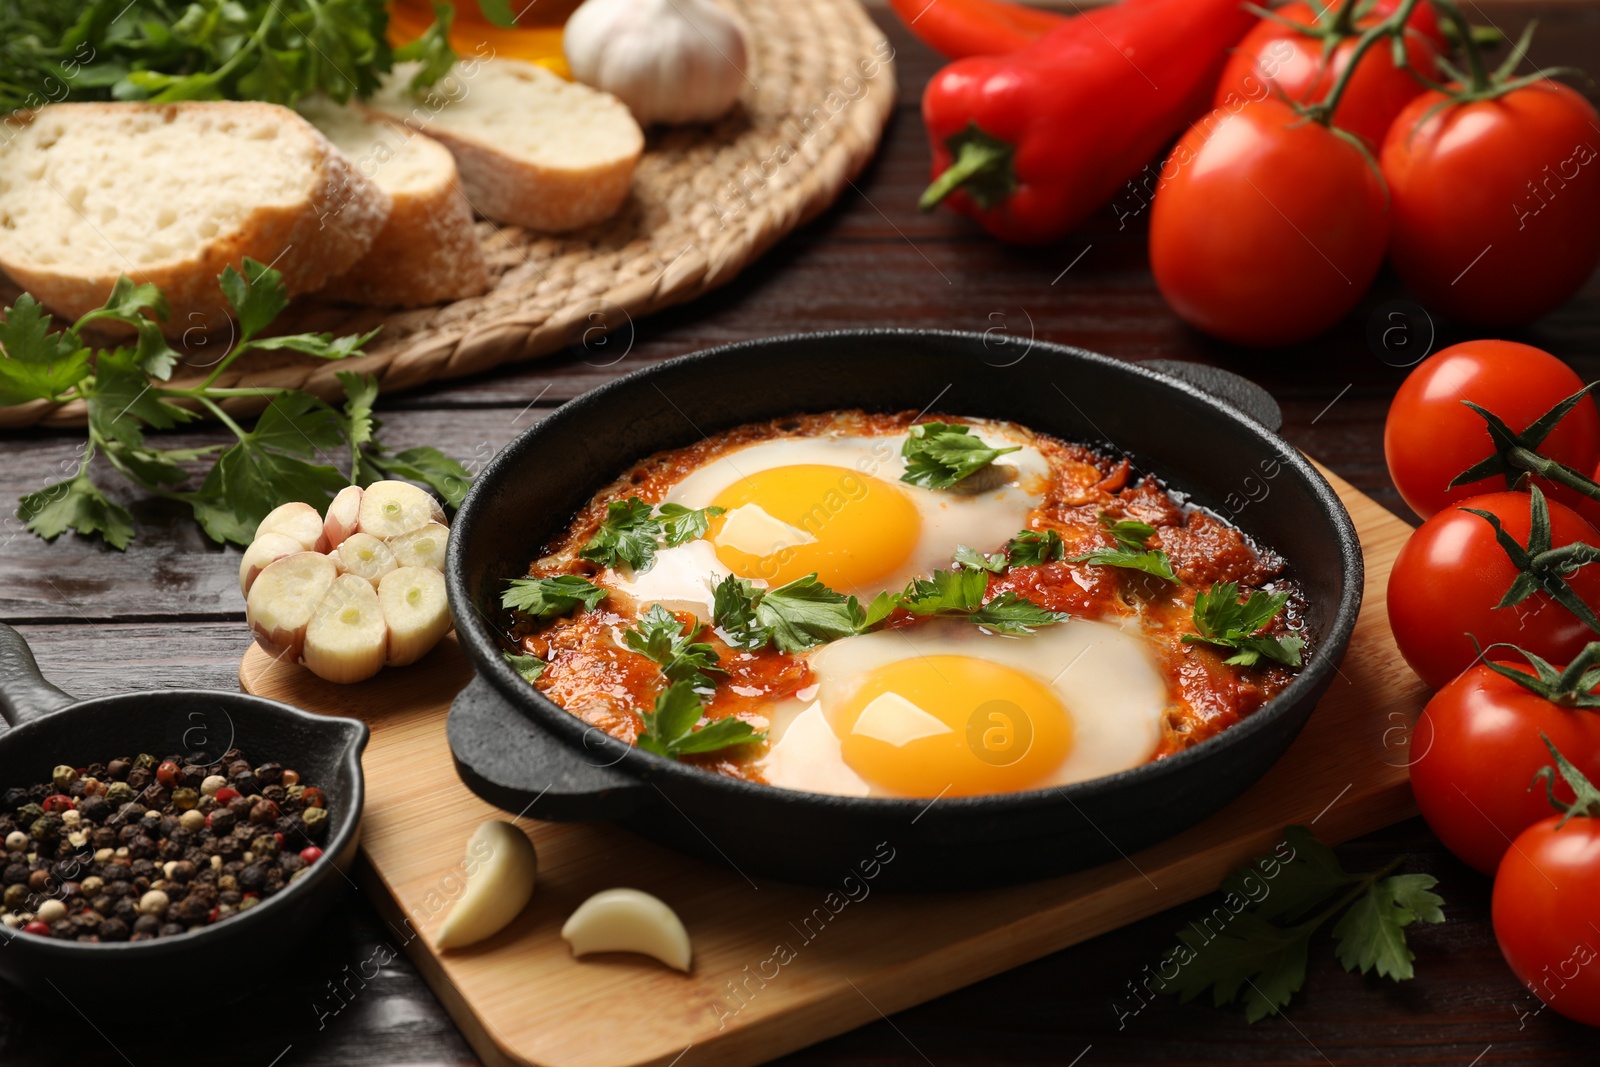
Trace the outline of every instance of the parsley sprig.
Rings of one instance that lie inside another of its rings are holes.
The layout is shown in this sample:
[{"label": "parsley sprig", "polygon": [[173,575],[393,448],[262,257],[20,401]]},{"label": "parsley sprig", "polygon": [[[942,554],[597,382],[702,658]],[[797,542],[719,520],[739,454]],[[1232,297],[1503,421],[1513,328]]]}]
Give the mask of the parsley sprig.
[{"label": "parsley sprig", "polygon": [[[280,272],[245,258],[242,273],[228,266],[218,279],[236,317],[234,344],[199,384],[182,388],[167,384],[179,360],[157,323],[170,309],[160,290],[119,277],[104,305],[61,330],[31,295],[21,295],[0,324],[0,404],[82,401],[87,409],[87,438],[72,477],[23,496],[17,514],[35,534],[50,540],[69,530],[99,537],[121,550],[136,536],[131,513],[108,497],[91,476],[97,458],[150,494],[186,504],[207,535],[216,541],[249,544],[264,515],[279,504],[298,500],[324,507],[340,488],[392,476],[428,483],[452,506],[460,503],[471,480],[464,468],[431,446],[390,453],[375,438],[380,425],[371,412],[379,389],[375,377],[340,372],[347,401],[339,409],[308,393],[272,387],[219,387],[214,383],[247,352],[287,350],[335,361],[358,355],[375,332],[337,338],[323,333],[262,336],[289,302]],[[184,449],[158,449],[147,437],[148,431],[169,429],[196,419],[194,407],[208,413],[235,435],[235,442]],[[94,323],[118,323],[135,331],[132,345],[94,350],[81,338],[83,328]],[[267,407],[248,430],[221,405],[241,396],[266,399]],[[198,488],[188,488],[193,463],[211,460]]]},{"label": "parsley sprig", "polygon": [[1098,518],[1101,525],[1116,541],[1115,548],[1098,548],[1086,553],[1072,557],[1070,561],[1138,570],[1170,582],[1178,581],[1165,550],[1147,548],[1148,540],[1157,533],[1153,525],[1133,520],[1115,520],[1102,512]]},{"label": "parsley sprig", "polygon": [[986,602],[990,575],[984,569],[962,569],[951,571],[934,571],[931,578],[914,578],[899,598],[899,606],[916,616],[958,617],[998,633],[1016,635],[1032,633],[1035,628],[1065,621],[1070,617],[1065,613],[1048,611],[1012,592],[1004,592]]},{"label": "parsley sprig", "polygon": [[653,564],[660,545],[675,547],[700,538],[708,531],[710,518],[723,514],[724,509],[714,506],[694,510],[675,503],[662,504],[656,510],[636,496],[622,501],[612,501],[607,506],[607,513],[596,532],[580,551],[582,557],[612,568],[621,561],[637,572],[646,570]]},{"label": "parsley sprig", "polygon": [[[1210,989],[1215,1006],[1242,1001],[1250,1022],[1278,1013],[1304,985],[1312,935],[1337,917],[1332,930],[1338,958],[1347,971],[1371,972],[1399,981],[1413,978],[1414,954],[1406,944],[1405,929],[1414,923],[1442,923],[1444,900],[1432,891],[1438,880],[1425,874],[1396,874],[1398,859],[1370,873],[1346,872],[1330,848],[1317,841],[1305,827],[1289,826],[1277,851],[1237,870],[1221,886],[1231,918],[1214,934],[1191,925],[1178,931],[1179,946],[1174,947],[1162,965],[1162,991],[1177,994],[1184,1003]],[[1168,969],[1177,969],[1174,978],[1164,978]]]},{"label": "parsley sprig", "polygon": [[517,654],[507,651],[502,653],[505,659],[524,680],[531,683],[536,681],[548,667],[548,663],[537,656],[530,654]]},{"label": "parsley sprig", "polygon": [[502,607],[519,611],[535,619],[547,619],[566,614],[581,604],[586,608],[593,609],[606,597],[608,591],[579,576],[562,575],[554,577],[510,579],[508,588],[502,594]]},{"label": "parsley sprig", "polygon": [[1228,665],[1255,666],[1264,658],[1289,666],[1301,666],[1300,652],[1305,642],[1297,636],[1273,637],[1259,633],[1279,612],[1287,602],[1289,594],[1254,591],[1246,601],[1240,602],[1237,582],[1222,582],[1197,595],[1193,612],[1197,634],[1185,634],[1181,639],[1184,644],[1205,643],[1234,650],[1235,654],[1223,661]]},{"label": "parsley sprig", "polygon": [[655,604],[634,626],[623,633],[624,644],[660,665],[663,675],[671,682],[688,681],[695,689],[712,689],[715,684],[709,673],[726,673],[717,665],[718,657],[712,644],[691,640],[700,630],[699,620],[692,619],[687,630],[675,615],[660,604]]},{"label": "parsley sprig", "polygon": [[675,760],[686,755],[711,752],[764,739],[766,733],[757,731],[746,722],[731,716],[694,729],[704,714],[704,706],[691,681],[683,680],[673,683],[657,697],[652,710],[640,713],[646,730],[635,739],[637,747]]},{"label": "parsley sprig", "polygon": [[900,480],[932,490],[949,488],[987,466],[1000,456],[1019,450],[1020,446],[997,448],[990,447],[973,433],[970,426],[930,422],[911,427],[902,449],[902,456],[908,462]]},{"label": "parsley sprig", "polygon": [[734,646],[751,652],[772,645],[782,652],[798,652],[857,633],[866,617],[857,600],[828,588],[813,574],[769,590],[758,589],[751,581],[730,575],[714,586],[713,620]]}]

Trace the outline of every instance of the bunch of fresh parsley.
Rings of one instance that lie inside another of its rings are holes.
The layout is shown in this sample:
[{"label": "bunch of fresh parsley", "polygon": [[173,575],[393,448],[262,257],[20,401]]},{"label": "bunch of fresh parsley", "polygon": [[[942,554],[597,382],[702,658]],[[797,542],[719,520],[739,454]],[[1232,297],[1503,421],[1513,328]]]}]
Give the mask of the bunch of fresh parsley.
[{"label": "bunch of fresh parsley", "polygon": [[[289,303],[280,273],[246,258],[242,274],[227,266],[219,280],[236,319],[235,344],[199,384],[180,388],[166,385],[179,359],[152,317],[165,319],[168,305],[158,289],[120,277],[105,304],[60,331],[32,296],[22,295],[0,321],[0,405],[81,400],[87,407],[87,438],[73,477],[23,496],[17,514],[35,534],[50,540],[69,530],[102,537],[115,548],[125,549],[136,533],[130,512],[108,498],[90,476],[97,458],[150,493],[186,504],[212,540],[248,545],[266,512],[290,500],[325,506],[339,489],[391,476],[430,484],[454,507],[464,495],[471,478],[460,465],[429,446],[389,454],[375,439],[379,424],[371,413],[379,389],[375,377],[340,373],[347,400],[339,409],[305,392],[269,387],[218,387],[214,383],[241,356],[250,351],[289,350],[333,361],[357,355],[373,334],[335,338],[327,334],[261,335]],[[167,429],[197,419],[196,409],[212,415],[233,433],[235,442],[188,449],[161,449],[151,444],[146,431]],[[83,340],[82,330],[96,322],[119,324],[134,331],[133,344],[95,350]],[[241,397],[265,398],[268,405],[248,430],[223,409],[223,401]],[[210,461],[197,487],[190,487],[201,461]]]},{"label": "bunch of fresh parsley", "polygon": [[1368,873],[1348,873],[1328,847],[1317,841],[1306,827],[1289,826],[1279,850],[1237,870],[1220,887],[1226,907],[1216,908],[1202,925],[1191,924],[1176,933],[1181,944],[1173,948],[1158,971],[1161,992],[1176,993],[1184,1003],[1210,989],[1215,1006],[1243,1000],[1247,1019],[1253,1022],[1282,1010],[1304,983],[1311,937],[1331,920],[1338,959],[1347,971],[1373,972],[1397,981],[1413,978],[1413,954],[1406,943],[1405,928],[1416,922],[1442,923],[1444,900],[1432,891],[1438,880],[1426,874],[1395,874],[1399,859]]},{"label": "bunch of fresh parsley", "polygon": [[55,0],[0,0],[0,110],[31,108],[65,100],[258,100],[287,105],[318,91],[340,101],[371,95],[396,60],[421,60],[423,66],[411,83],[414,90],[435,83],[456,61],[447,39],[453,5],[435,2],[436,24],[421,38],[396,51],[387,44],[388,17],[385,0],[90,0],[81,4]]}]

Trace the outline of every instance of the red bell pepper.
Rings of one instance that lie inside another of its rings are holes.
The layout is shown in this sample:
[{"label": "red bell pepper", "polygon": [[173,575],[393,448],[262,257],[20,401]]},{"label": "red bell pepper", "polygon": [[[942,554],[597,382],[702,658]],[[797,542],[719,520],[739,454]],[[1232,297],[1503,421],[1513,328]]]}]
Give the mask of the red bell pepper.
[{"label": "red bell pepper", "polygon": [[992,235],[1015,243],[1045,243],[1060,239],[1078,226],[1174,139],[1207,105],[1228,51],[1257,20],[1238,0],[1125,0],[1071,19],[1030,46],[1005,55],[973,56],[948,65],[930,81],[923,98],[923,115],[932,145],[934,180],[920,202],[925,211],[941,202],[976,218]]},{"label": "red bell pepper", "polygon": [[946,57],[953,59],[976,55],[1002,54],[1023,48],[1069,20],[1063,15],[1000,0],[888,0],[889,5],[918,38]]}]

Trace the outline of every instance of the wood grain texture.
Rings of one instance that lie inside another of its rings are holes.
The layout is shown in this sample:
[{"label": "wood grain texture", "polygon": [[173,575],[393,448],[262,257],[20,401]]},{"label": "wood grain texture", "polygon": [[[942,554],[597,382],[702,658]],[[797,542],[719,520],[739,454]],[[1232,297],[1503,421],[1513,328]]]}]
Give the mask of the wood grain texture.
[{"label": "wood grain texture", "polygon": [[[244,689],[317,711],[363,717],[373,732],[364,760],[369,790],[362,851],[376,874],[372,895],[392,927],[407,931],[406,949],[486,1062],[545,1067],[663,1067],[670,1063],[745,1067],[904,1008],[1209,892],[1236,865],[1273,847],[1287,822],[1312,823],[1327,841],[1344,841],[1413,814],[1403,744],[1426,691],[1400,658],[1385,621],[1384,596],[1390,565],[1411,528],[1336,476],[1332,477],[1361,533],[1367,562],[1366,600],[1345,663],[1299,740],[1265,778],[1219,814],[1176,838],[1116,863],[1051,881],[978,893],[872,896],[870,883],[841,870],[839,892],[761,881],[677,855],[609,824],[555,824],[519,821],[541,851],[541,877],[534,901],[505,932],[464,952],[440,953],[431,944],[459,889],[455,871],[474,826],[505,814],[471,794],[455,775],[443,727],[450,701],[472,674],[452,638],[421,663],[353,686],[334,686],[252,647],[240,665]],[[660,895],[680,912],[695,942],[696,964],[687,977],[635,958],[574,962],[558,932],[567,915],[590,894],[622,883]],[[650,1015],[623,1021],[614,1009],[618,1003],[659,1005]]]}]

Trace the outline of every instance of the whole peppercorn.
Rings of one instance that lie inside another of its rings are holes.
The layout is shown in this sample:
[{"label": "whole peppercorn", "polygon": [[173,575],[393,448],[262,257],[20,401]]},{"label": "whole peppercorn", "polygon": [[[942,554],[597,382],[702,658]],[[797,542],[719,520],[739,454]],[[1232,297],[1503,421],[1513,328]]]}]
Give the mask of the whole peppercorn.
[{"label": "whole peppercorn", "polygon": [[233,829],[236,821],[236,815],[228,808],[219,808],[206,817],[206,823],[214,834],[225,835]]},{"label": "whole peppercorn", "polygon": [[100,894],[105,883],[99,875],[90,875],[82,880],[79,887],[84,896],[91,899]]},{"label": "whole peppercorn", "polygon": [[69,808],[60,812],[64,826],[74,829],[78,828],[82,822],[82,815],[74,808]]},{"label": "whole peppercorn", "polygon": [[250,812],[254,805],[255,801],[249,797],[235,796],[227,801],[227,807],[240,819],[248,818]]},{"label": "whole peppercorn", "polygon": [[258,858],[274,856],[278,851],[278,842],[275,835],[268,834],[255,837],[251,843],[251,852]]},{"label": "whole peppercorn", "polygon": [[177,783],[183,786],[199,790],[205,776],[204,768],[193,763],[181,765]]},{"label": "whole peppercorn", "polygon": [[277,859],[277,867],[286,873],[291,874],[308,866],[302,853],[288,852],[281,852]]},{"label": "whole peppercorn", "polygon": [[80,936],[95,933],[103,921],[103,916],[92,908],[73,915],[71,919],[74,928]]},{"label": "whole peppercorn", "polygon": [[133,927],[133,936],[141,938],[150,938],[156,936],[161,926],[161,921],[155,914],[142,914],[135,921]]},{"label": "whole peppercorn", "polygon": [[107,789],[107,785],[105,781],[91,775],[83,777],[82,781],[84,796],[103,796]]},{"label": "whole peppercorn", "polygon": [[307,808],[301,815],[305,828],[306,834],[314,840],[319,839],[326,830],[328,817],[326,808]]},{"label": "whole peppercorn", "polygon": [[43,936],[50,936],[51,932],[50,927],[44,922],[38,920],[34,920],[25,924],[22,928],[23,932]]},{"label": "whole peppercorn", "polygon": [[157,781],[168,787],[173,787],[178,784],[181,772],[178,764],[171,760],[166,760],[158,765],[155,772]]},{"label": "whole peppercorn", "polygon": [[152,770],[157,766],[158,760],[153,756],[147,753],[140,753],[133,761],[134,767],[139,769]]},{"label": "whole peppercorn", "polygon": [[38,869],[29,873],[26,883],[30,889],[36,892],[45,892],[52,884],[50,871],[45,869]]},{"label": "whole peppercorn", "polygon": [[28,847],[29,841],[27,834],[19,830],[15,830],[6,835],[5,844],[7,851],[19,852],[23,851]]},{"label": "whole peppercorn", "polygon": [[227,779],[220,775],[213,774],[203,778],[200,788],[202,794],[211,797],[227,786]]},{"label": "whole peppercorn", "polygon": [[0,880],[6,885],[21,885],[26,884],[30,876],[30,871],[24,863],[11,863],[5,867],[3,874],[0,874]]},{"label": "whole peppercorn", "polygon": [[112,907],[112,915],[131,924],[139,913],[136,899],[130,895],[116,900]]},{"label": "whole peppercorn", "polygon": [[195,865],[187,861],[180,860],[173,863],[170,870],[166,872],[168,878],[179,885],[186,884],[195,879],[196,871]]},{"label": "whole peppercorn", "polygon": [[255,776],[261,782],[263,786],[280,784],[283,773],[283,769],[280,763],[270,761],[255,768]]},{"label": "whole peppercorn", "polygon": [[16,812],[16,821],[19,826],[28,826],[44,814],[43,807],[39,803],[30,802],[19,807]]},{"label": "whole peppercorn", "polygon": [[111,778],[120,780],[124,778],[132,767],[130,760],[120,758],[111,760],[106,767],[106,772]]},{"label": "whole peppercorn", "polygon": [[66,765],[57,765],[52,772],[52,783],[58,792],[65,792],[78,777],[78,773],[73,767]]},{"label": "whole peppercorn", "polygon": [[192,833],[201,830],[205,824],[206,816],[197,810],[190,809],[185,811],[179,818],[179,824],[183,829]]},{"label": "whole peppercorn", "polygon": [[280,783],[286,787],[296,785],[300,783],[301,777],[298,771],[291,769],[284,769],[281,773]]},{"label": "whole peppercorn", "polygon": [[150,890],[141,897],[138,904],[138,910],[142,913],[148,915],[162,915],[170,905],[168,895],[162,890]]},{"label": "whole peppercorn", "polygon": [[42,815],[29,826],[29,834],[35,841],[42,841],[53,840],[60,835],[62,824],[59,815]]},{"label": "whole peppercorn", "polygon": [[241,759],[236,759],[229,762],[227,768],[227,774],[230,779],[237,779],[248,774],[253,774],[253,770],[248,761]]},{"label": "whole peppercorn", "polygon": [[29,891],[25,883],[14,883],[7,886],[0,900],[8,910],[15,911],[22,909],[28,899]]},{"label": "whole peppercorn", "polygon": [[205,899],[197,895],[191,895],[186,897],[177,904],[175,910],[177,920],[182,923],[192,925],[205,922],[208,918],[212,907]]},{"label": "whole peppercorn", "polygon": [[148,787],[153,780],[153,771],[140,767],[136,767],[127,774],[126,783],[137,792],[142,791]]},{"label": "whole peppercorn", "polygon": [[84,798],[77,807],[80,816],[90,822],[101,823],[110,815],[113,809],[111,805],[104,797],[93,796]]},{"label": "whole peppercorn", "polygon": [[322,789],[315,787],[308,787],[302,792],[301,801],[305,808],[326,808],[326,798]]},{"label": "whole peppercorn", "polygon": [[101,826],[92,832],[89,839],[91,844],[98,850],[111,849],[117,842],[117,832],[108,826]]},{"label": "whole peppercorn", "polygon": [[278,805],[283,804],[287,799],[287,790],[280,785],[270,785],[263,788],[261,792],[262,797]]},{"label": "whole peppercorn", "polygon": [[27,802],[28,794],[26,789],[18,787],[11,787],[0,793],[0,810],[8,812],[14,811],[23,804]]},{"label": "whole peppercorn", "polygon": [[187,811],[195,808],[199,804],[200,794],[192,788],[181,787],[174,790],[171,797],[172,803],[182,810]]},{"label": "whole peppercorn", "polygon": [[126,922],[116,917],[112,917],[104,920],[99,927],[99,936],[102,941],[115,942],[127,940],[129,936],[129,928]]},{"label": "whole peppercorn", "polygon": [[72,798],[60,793],[46,797],[41,806],[44,813],[61,813],[71,809],[74,805]]},{"label": "whole peppercorn", "polygon": [[126,781],[114,781],[106,788],[105,799],[113,809],[119,809],[124,805],[134,800],[136,792]]},{"label": "whole peppercorn", "polygon": [[266,799],[261,799],[254,804],[249,813],[249,822],[258,825],[273,822],[279,817],[279,810],[277,805]]}]

